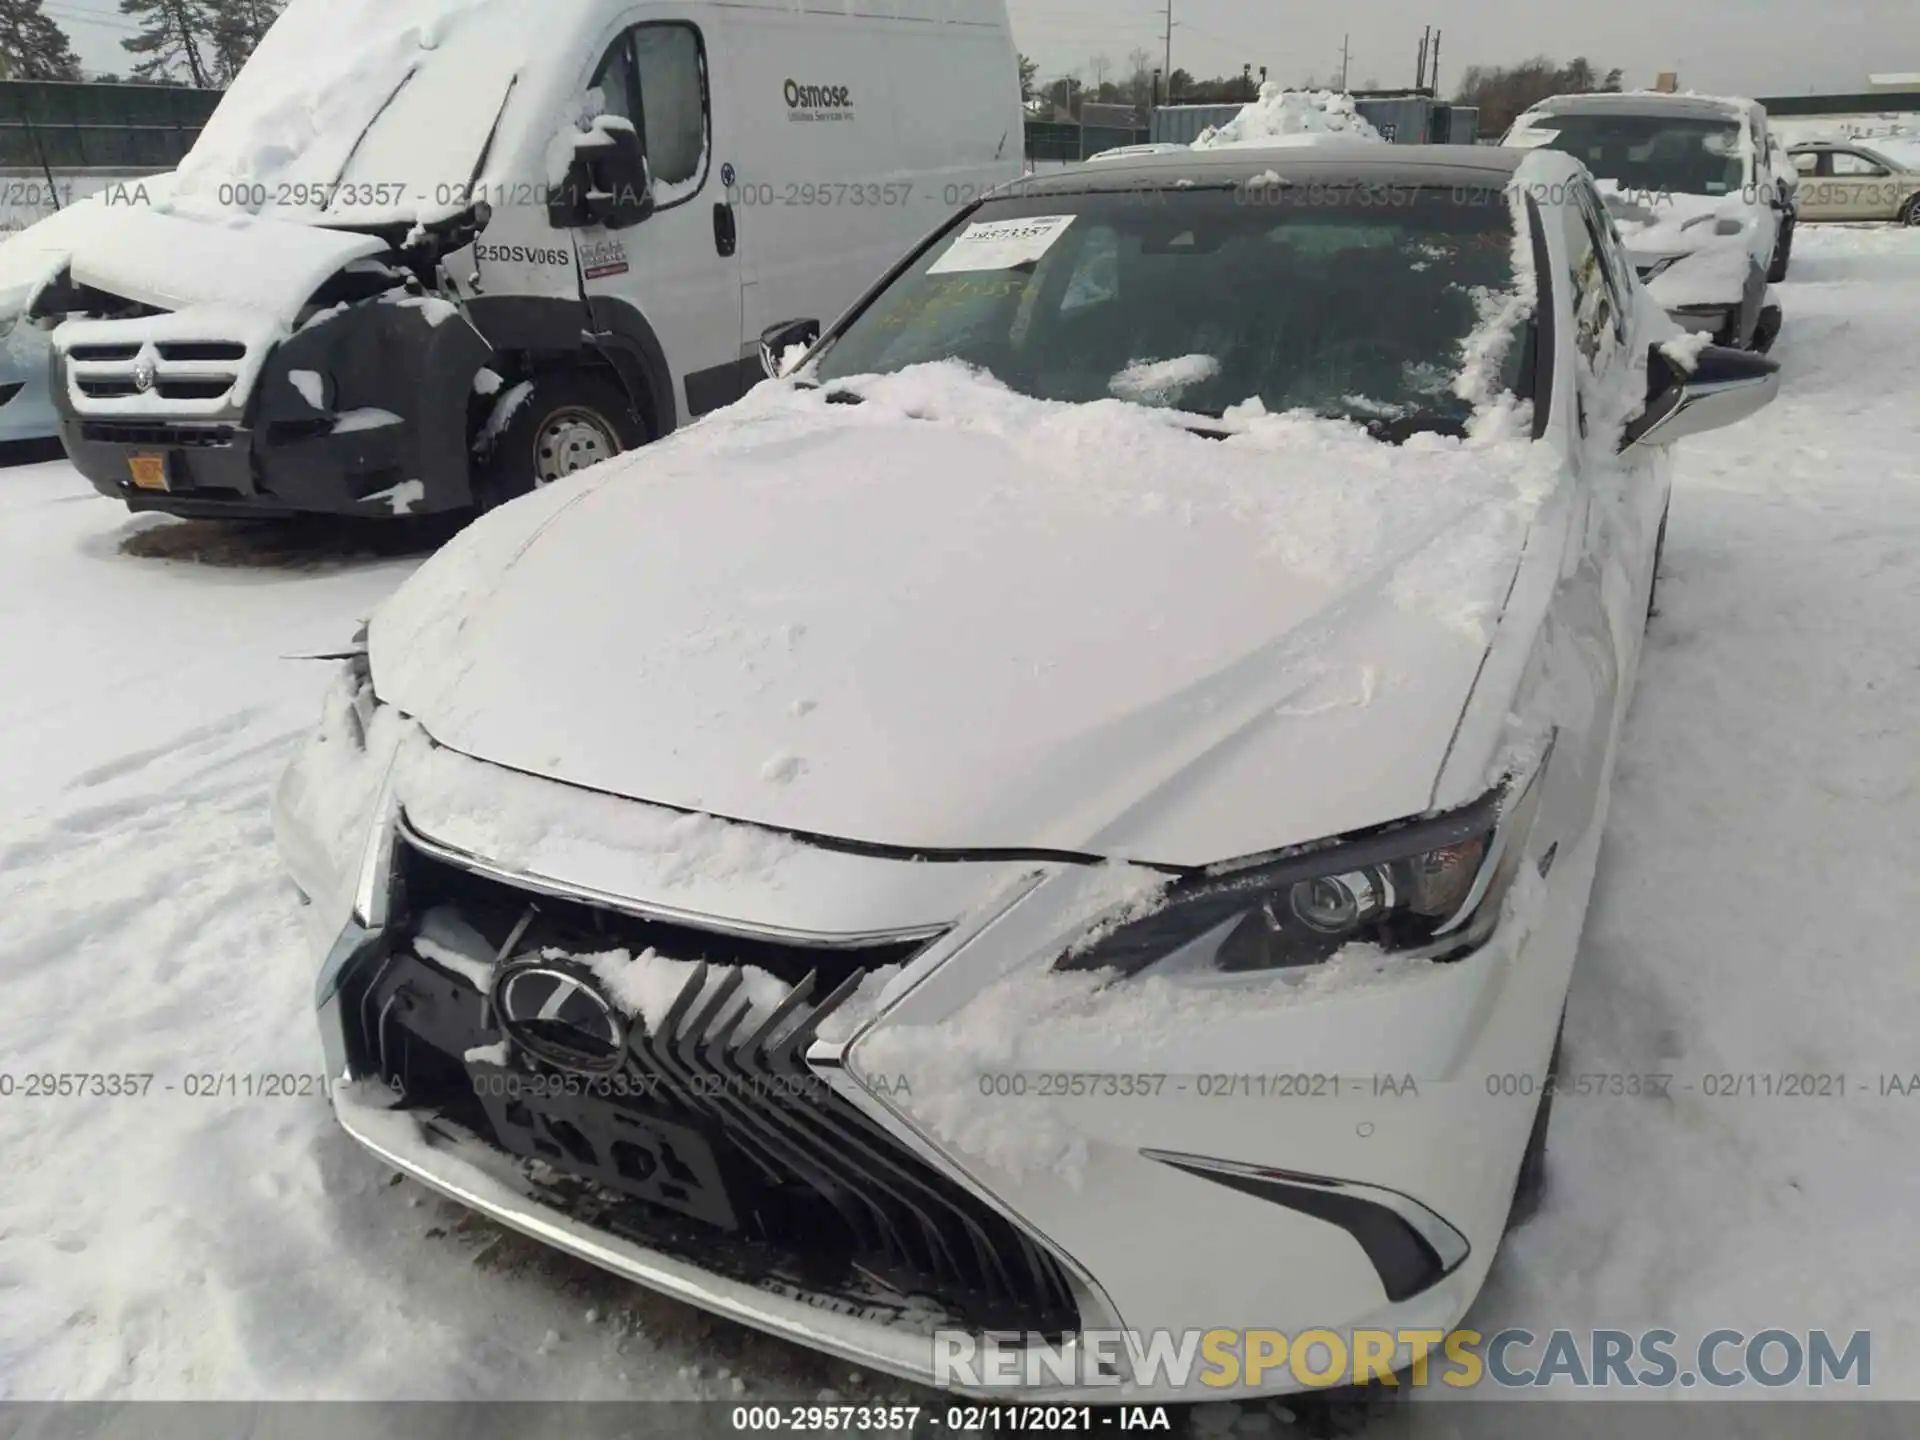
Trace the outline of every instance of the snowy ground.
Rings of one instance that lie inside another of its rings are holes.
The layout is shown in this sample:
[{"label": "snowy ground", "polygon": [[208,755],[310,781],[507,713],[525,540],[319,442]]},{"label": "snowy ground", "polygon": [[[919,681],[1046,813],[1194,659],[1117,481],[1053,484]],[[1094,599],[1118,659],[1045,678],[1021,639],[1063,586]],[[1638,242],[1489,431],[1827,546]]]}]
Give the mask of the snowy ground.
[{"label": "snowy ground", "polygon": [[[784,1398],[891,1393],[823,1359],[645,1294],[475,1220],[389,1175],[339,1137],[319,1101],[188,1097],[189,1076],[311,1071],[318,1057],[295,907],[270,850],[265,793],[316,709],[326,670],[279,655],[339,644],[414,563],[205,526],[129,518],[57,463],[0,472],[0,858],[0,1073],[153,1072],[145,1097],[0,1100],[0,1398]],[[1569,1018],[1567,1070],[1673,1073],[1672,1100],[1563,1099],[1554,1120],[1548,1208],[1513,1241],[1470,1322],[1488,1332],[1506,1325],[1874,1330],[1874,1392],[1920,1397],[1919,1097],[1881,1097],[1876,1077],[1919,1071],[1920,974],[1908,925],[1920,905],[1920,423],[1920,233],[1825,227],[1804,232],[1788,285],[1784,398],[1751,426],[1690,445],[1682,458],[1660,602],[1615,791],[1611,830]],[[1845,1071],[1843,1099],[1706,1098],[1704,1075]]]}]

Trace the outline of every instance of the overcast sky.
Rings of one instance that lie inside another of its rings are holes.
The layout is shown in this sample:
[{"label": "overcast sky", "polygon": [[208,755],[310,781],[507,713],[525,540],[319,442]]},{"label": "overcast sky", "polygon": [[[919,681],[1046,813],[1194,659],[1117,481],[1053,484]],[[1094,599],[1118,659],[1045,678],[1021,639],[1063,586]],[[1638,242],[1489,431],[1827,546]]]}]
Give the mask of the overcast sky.
[{"label": "overcast sky", "polygon": [[[1280,0],[1174,0],[1173,65],[1203,77],[1266,65],[1272,78],[1291,84],[1337,77],[1343,31],[1351,33],[1350,83],[1413,84],[1421,30],[1431,24],[1442,30],[1440,84],[1449,91],[1469,64],[1509,63],[1540,54],[1563,61],[1584,53],[1600,72],[1622,67],[1628,86],[1650,85],[1658,71],[1678,70],[1683,87],[1756,96],[1864,90],[1868,73],[1920,70],[1920,0],[1640,0],[1604,0],[1600,3],[1517,5],[1508,0],[1367,0],[1345,5],[1284,3]],[[1091,81],[1093,57],[1104,55],[1116,75],[1136,48],[1149,51],[1157,68],[1164,53],[1165,5],[1154,0],[1009,0],[1017,42],[1049,78],[1074,70]]]},{"label": "overcast sky", "polygon": [[[1620,66],[1629,85],[1650,84],[1660,70],[1678,70],[1683,87],[1758,96],[1862,89],[1868,72],[1920,71],[1920,0],[1670,0],[1604,0],[1593,4],[1520,6],[1508,0],[1367,0],[1345,6],[1285,3],[1281,0],[1174,0],[1174,65],[1203,77],[1267,65],[1273,78],[1294,84],[1337,76],[1343,31],[1351,32],[1351,83],[1411,84],[1422,27],[1431,24],[1442,29],[1440,85],[1449,91],[1468,64],[1514,62],[1540,53],[1562,61],[1584,53],[1601,72]],[[1049,79],[1070,71],[1092,80],[1094,57],[1106,56],[1110,76],[1123,72],[1130,52],[1145,49],[1158,65],[1164,52],[1165,6],[1155,0],[1009,0],[1017,42]],[[47,9],[67,28],[86,67],[125,73],[127,59],[117,42],[131,31],[114,0],[47,0]]]}]

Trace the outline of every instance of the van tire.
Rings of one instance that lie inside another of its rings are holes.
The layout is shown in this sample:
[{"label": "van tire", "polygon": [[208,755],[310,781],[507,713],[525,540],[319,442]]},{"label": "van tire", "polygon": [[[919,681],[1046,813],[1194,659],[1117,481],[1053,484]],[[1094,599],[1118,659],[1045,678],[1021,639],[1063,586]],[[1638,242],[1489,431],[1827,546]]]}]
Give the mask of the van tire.
[{"label": "van tire", "polygon": [[1920,194],[1916,194],[1908,200],[1901,214],[1901,222],[1908,227],[1920,228]]},{"label": "van tire", "polygon": [[575,368],[544,372],[532,378],[532,392],[502,429],[478,452],[474,490],[477,509],[490,510],[552,482],[559,482],[578,469],[643,446],[653,438],[644,417],[615,377],[597,370]]},{"label": "van tire", "polygon": [[1753,352],[1764,355],[1771,351],[1783,327],[1783,311],[1777,303],[1764,305],[1757,320],[1750,347]]}]

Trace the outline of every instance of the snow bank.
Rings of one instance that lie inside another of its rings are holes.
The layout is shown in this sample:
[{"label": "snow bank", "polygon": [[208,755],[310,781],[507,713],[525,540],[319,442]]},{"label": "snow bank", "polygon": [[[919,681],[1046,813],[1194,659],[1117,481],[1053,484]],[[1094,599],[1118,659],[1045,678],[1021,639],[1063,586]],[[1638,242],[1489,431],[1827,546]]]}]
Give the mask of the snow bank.
[{"label": "snow bank", "polygon": [[1330,91],[1291,91],[1271,80],[1262,87],[1260,98],[1246,106],[1238,117],[1223,126],[1204,131],[1191,145],[1196,150],[1318,143],[1324,140],[1364,140],[1386,143],[1378,130],[1357,112],[1352,95]]}]

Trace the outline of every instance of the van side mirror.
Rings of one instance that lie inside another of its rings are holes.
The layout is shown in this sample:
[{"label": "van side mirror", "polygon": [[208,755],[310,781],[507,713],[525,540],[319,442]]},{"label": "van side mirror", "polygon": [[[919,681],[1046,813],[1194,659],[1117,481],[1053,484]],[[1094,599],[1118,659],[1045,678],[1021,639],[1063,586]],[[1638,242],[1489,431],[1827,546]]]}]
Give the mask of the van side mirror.
[{"label": "van side mirror", "polygon": [[548,201],[549,219],[556,228],[576,229],[595,224],[610,230],[630,228],[650,218],[656,205],[649,166],[636,128],[622,116],[604,115],[596,118],[590,129],[575,135],[566,181]]},{"label": "van side mirror", "polygon": [[821,321],[811,319],[800,319],[781,323],[766,330],[760,338],[759,351],[762,370],[767,378],[776,379],[787,373],[783,361],[795,346],[810,350],[819,341],[822,331]]},{"label": "van side mirror", "polygon": [[1644,411],[1624,428],[1621,449],[1637,445],[1664,446],[1689,436],[1713,431],[1742,421],[1772,402],[1779,390],[1780,362],[1748,351],[1710,345],[1701,348],[1690,371],[1655,344],[1649,354],[1647,402]]}]

